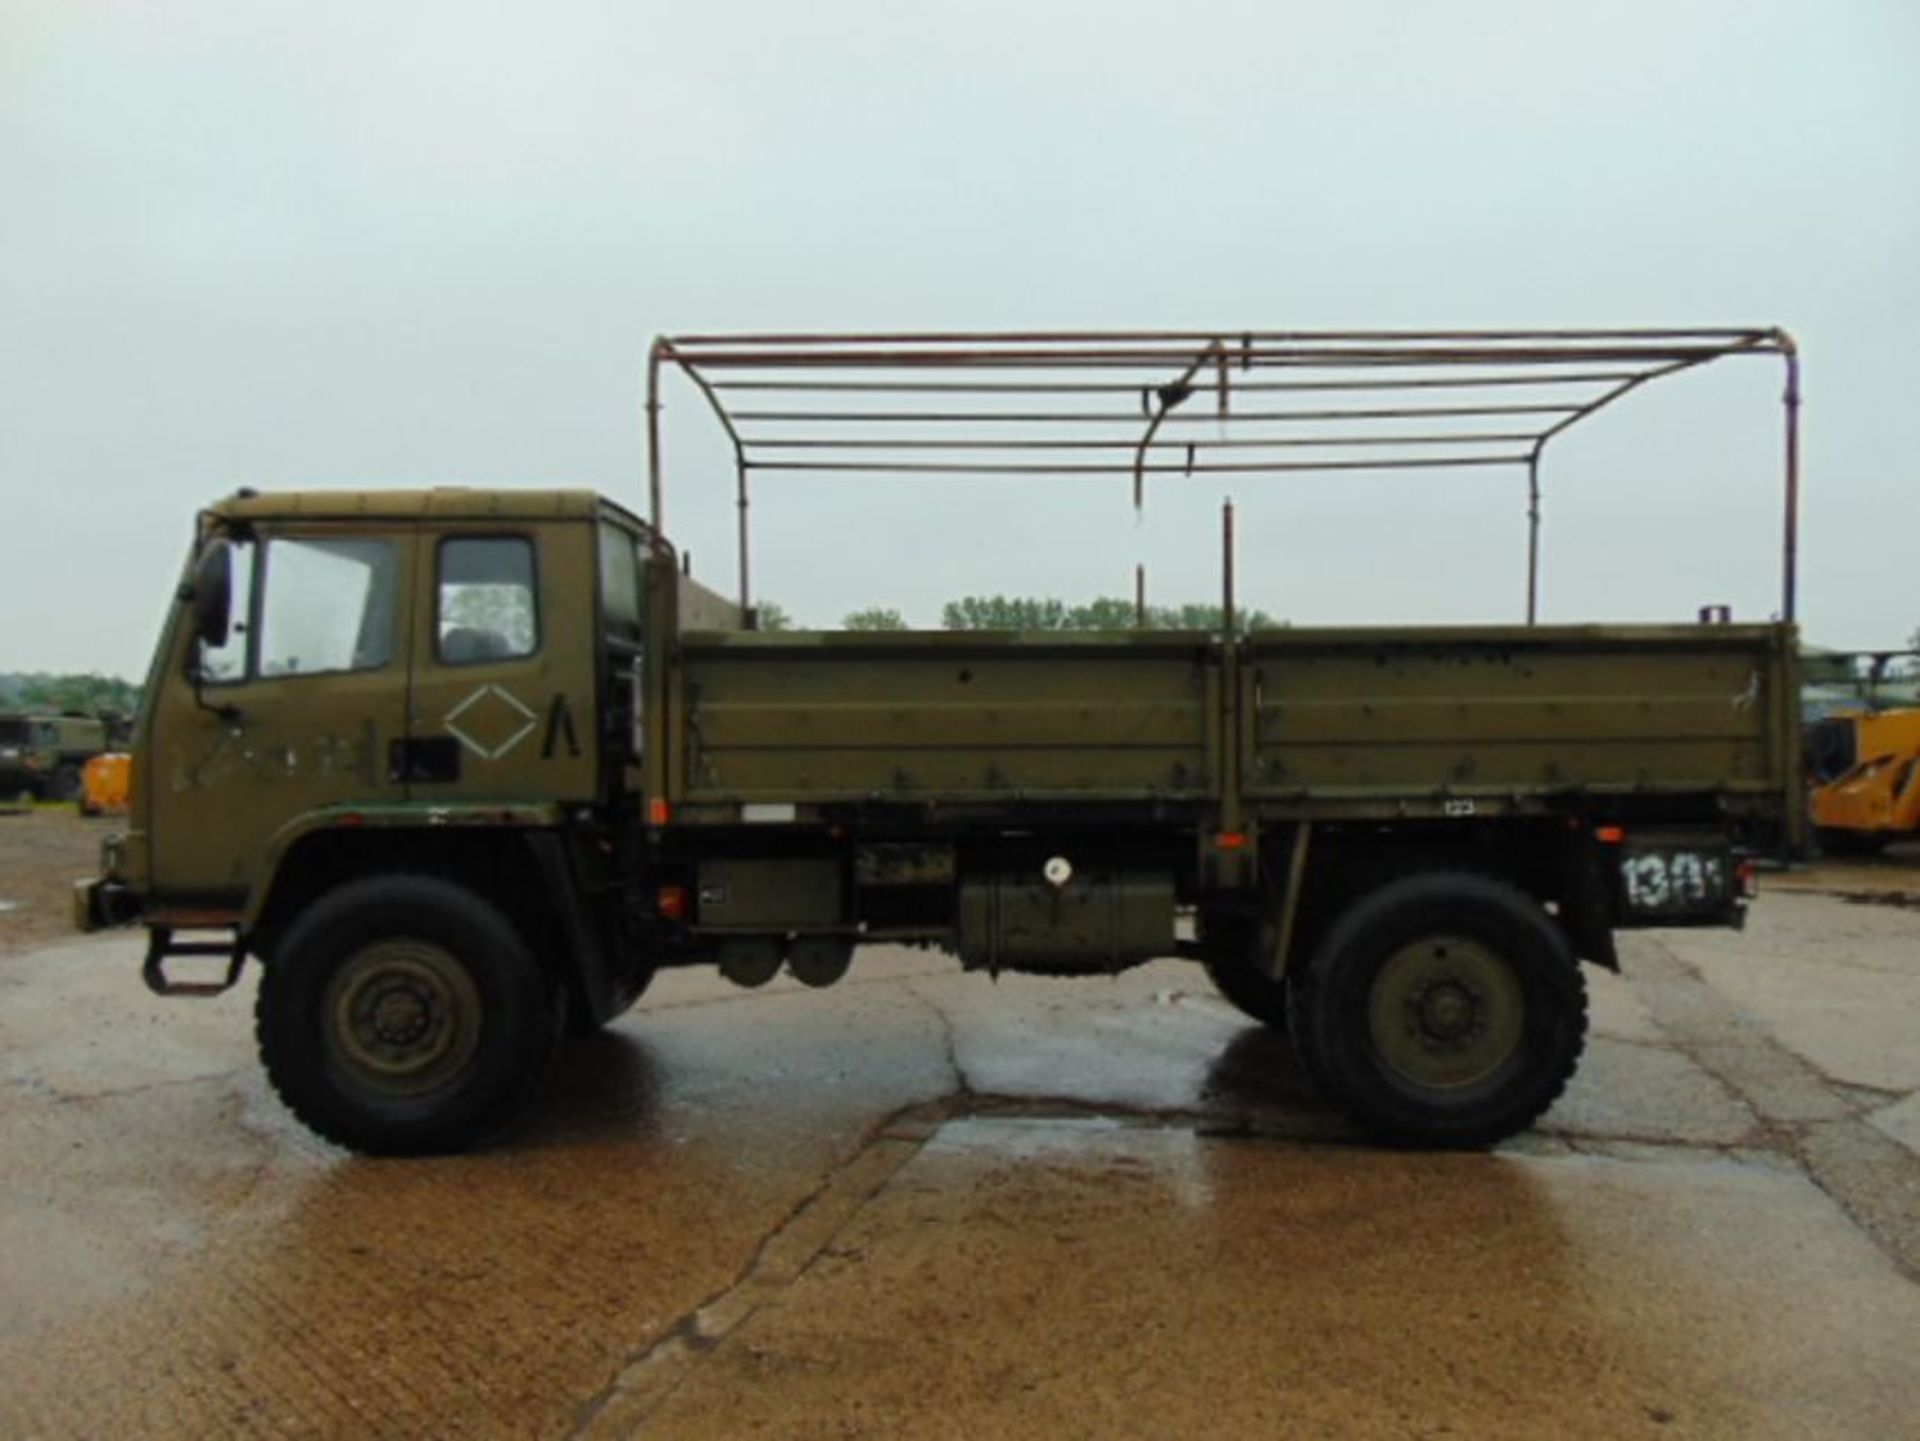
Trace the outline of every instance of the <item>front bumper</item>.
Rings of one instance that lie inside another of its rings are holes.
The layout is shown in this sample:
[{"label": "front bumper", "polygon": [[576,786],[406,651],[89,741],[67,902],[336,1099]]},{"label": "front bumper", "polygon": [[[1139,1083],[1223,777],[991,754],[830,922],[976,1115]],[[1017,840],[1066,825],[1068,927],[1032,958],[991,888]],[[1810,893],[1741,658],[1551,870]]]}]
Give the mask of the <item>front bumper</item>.
[{"label": "front bumper", "polygon": [[73,915],[76,929],[84,933],[126,924],[138,919],[142,911],[141,896],[122,879],[124,875],[125,836],[113,833],[104,839],[101,846],[100,874],[97,878],[75,881],[73,888]]},{"label": "front bumper", "polygon": [[75,928],[84,933],[127,924],[138,919],[141,912],[140,896],[125,884],[108,877],[73,882],[73,912]]}]

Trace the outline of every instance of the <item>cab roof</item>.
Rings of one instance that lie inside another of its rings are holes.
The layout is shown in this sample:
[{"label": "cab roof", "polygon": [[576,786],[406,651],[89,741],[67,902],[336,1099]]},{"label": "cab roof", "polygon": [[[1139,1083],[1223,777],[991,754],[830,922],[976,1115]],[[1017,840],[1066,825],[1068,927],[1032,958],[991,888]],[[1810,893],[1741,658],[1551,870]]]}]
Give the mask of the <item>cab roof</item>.
[{"label": "cab roof", "polygon": [[588,489],[547,489],[436,487],[405,489],[355,489],[261,492],[241,491],[208,507],[212,514],[229,520],[258,520],[284,518],[343,519],[592,520],[608,514],[644,529],[635,515],[616,503]]}]

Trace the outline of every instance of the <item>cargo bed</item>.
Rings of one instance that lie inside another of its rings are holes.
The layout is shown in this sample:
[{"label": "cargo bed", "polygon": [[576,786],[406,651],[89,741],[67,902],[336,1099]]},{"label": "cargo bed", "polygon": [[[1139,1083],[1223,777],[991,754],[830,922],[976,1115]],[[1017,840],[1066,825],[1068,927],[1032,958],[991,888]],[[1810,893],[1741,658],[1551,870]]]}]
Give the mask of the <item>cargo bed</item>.
[{"label": "cargo bed", "polygon": [[1030,634],[962,633],[690,633],[682,637],[672,801],[691,805],[911,803],[946,808],[1017,800],[1215,806],[1240,798],[1256,816],[1321,818],[1552,812],[1603,798],[1687,800],[1727,815],[1779,811],[1798,779],[1789,628],[1724,626],[1277,630],[1231,644],[1201,633]]}]

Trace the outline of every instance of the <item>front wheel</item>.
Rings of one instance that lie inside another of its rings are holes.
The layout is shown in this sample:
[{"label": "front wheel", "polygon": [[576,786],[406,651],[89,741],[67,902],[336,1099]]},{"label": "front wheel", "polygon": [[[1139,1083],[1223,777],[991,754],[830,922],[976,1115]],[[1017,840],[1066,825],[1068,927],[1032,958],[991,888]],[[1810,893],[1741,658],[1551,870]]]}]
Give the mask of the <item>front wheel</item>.
[{"label": "front wheel", "polygon": [[1473,873],[1425,872],[1397,880],[1363,897],[1332,926],[1291,994],[1297,1037],[1314,1075],[1333,1100],[1366,1130],[1390,1144],[1441,1147],[1486,1146],[1527,1127],[1561,1095],[1584,1047],[1587,1013],[1584,981],[1563,933],[1534,900],[1508,883]]},{"label": "front wheel", "polygon": [[255,1006],[259,1051],[274,1088],[294,1114],[322,1137],[373,1155],[455,1151],[471,1145],[503,1125],[529,1096],[551,1049],[555,1001],[532,955],[508,919],[475,893],[437,877],[406,875],[353,881],[321,897],[295,922],[268,962]]},{"label": "front wheel", "polygon": [[596,1019],[584,993],[571,986],[566,988],[562,997],[564,1008],[564,1034],[571,1038],[584,1038],[599,1034],[635,1005],[648,988],[655,974],[654,967],[648,966],[618,979],[608,1014]]}]

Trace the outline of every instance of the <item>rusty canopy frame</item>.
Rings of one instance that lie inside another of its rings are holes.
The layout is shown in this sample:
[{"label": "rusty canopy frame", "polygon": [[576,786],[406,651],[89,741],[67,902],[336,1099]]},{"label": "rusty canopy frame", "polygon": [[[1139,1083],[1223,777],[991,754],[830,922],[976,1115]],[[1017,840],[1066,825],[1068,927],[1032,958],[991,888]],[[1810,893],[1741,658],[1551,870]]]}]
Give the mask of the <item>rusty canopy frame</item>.
[{"label": "rusty canopy frame", "polygon": [[665,525],[660,386],[663,369],[680,370],[704,396],[731,443],[735,460],[741,605],[750,606],[750,477],[791,473],[1127,478],[1136,508],[1143,505],[1148,478],[1511,467],[1524,471],[1528,517],[1526,622],[1538,619],[1543,450],[1551,439],[1648,382],[1733,355],[1778,355],[1786,364],[1781,618],[1795,619],[1799,477],[1799,361],[1793,338],[1776,327],[1633,330],[788,334],[690,335],[656,338],[650,353],[646,402],[651,521]]}]

